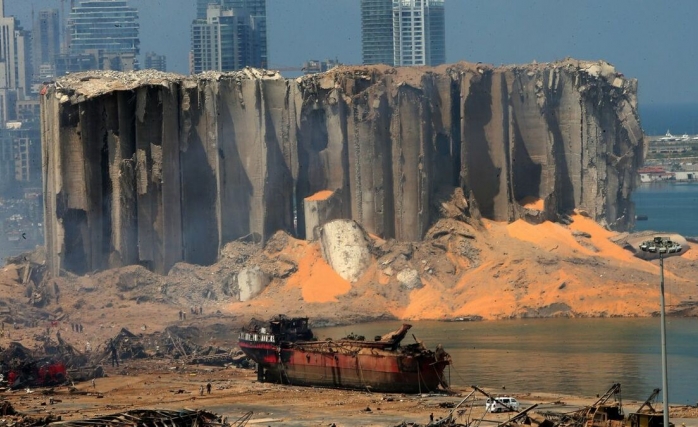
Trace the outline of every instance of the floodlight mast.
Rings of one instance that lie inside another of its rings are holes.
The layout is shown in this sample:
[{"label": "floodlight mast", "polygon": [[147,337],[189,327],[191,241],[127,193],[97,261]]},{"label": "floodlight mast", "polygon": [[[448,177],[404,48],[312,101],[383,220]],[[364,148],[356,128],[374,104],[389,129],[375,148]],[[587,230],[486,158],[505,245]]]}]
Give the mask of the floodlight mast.
[{"label": "floodlight mast", "polygon": [[668,239],[660,237],[654,237],[653,241],[646,241],[641,243],[640,248],[643,252],[658,253],[660,262],[660,294],[661,316],[661,350],[662,384],[663,414],[663,427],[669,427],[669,409],[668,386],[667,358],[666,345],[666,328],[665,307],[664,284],[664,255],[670,253],[679,253],[682,249],[681,245]]}]

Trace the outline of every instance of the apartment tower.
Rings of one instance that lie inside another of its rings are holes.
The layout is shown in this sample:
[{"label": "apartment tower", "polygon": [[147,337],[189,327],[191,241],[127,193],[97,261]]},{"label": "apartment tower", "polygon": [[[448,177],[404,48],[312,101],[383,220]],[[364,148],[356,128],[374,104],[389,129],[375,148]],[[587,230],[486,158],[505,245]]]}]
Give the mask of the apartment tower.
[{"label": "apartment tower", "polygon": [[259,1],[245,0],[223,0],[224,4],[208,1],[206,19],[197,18],[192,24],[191,31],[191,72],[195,74],[211,70],[224,72],[238,70],[248,66],[262,68],[267,67],[266,24],[266,5],[264,0]]},{"label": "apartment tower", "polygon": [[364,64],[381,64],[394,65],[394,57],[393,22],[393,0],[361,0],[362,38],[362,58]]},{"label": "apartment tower", "polygon": [[197,20],[203,22],[208,20],[207,11],[209,5],[214,5],[221,6],[222,11],[231,10],[236,10],[235,15],[247,15],[250,27],[251,39],[250,38],[251,48],[254,52],[251,56],[259,58],[259,63],[250,66],[264,68],[268,67],[267,27],[266,8],[266,0],[196,0]]},{"label": "apartment tower", "polygon": [[438,65],[445,62],[445,15],[444,0],[361,0],[362,26],[362,51],[364,64],[376,64],[380,63],[397,66],[426,65]]},{"label": "apartment tower", "polygon": [[33,80],[38,81],[55,76],[55,57],[60,54],[61,33],[60,24],[60,17],[58,9],[48,9],[39,11],[33,24],[32,44],[33,72]]},{"label": "apartment tower", "polygon": [[152,69],[164,72],[168,71],[167,70],[166,61],[166,57],[163,55],[159,55],[154,52],[147,52],[145,56],[145,69]]},{"label": "apartment tower", "polygon": [[14,120],[16,115],[16,102],[23,99],[31,92],[31,76],[30,61],[31,55],[30,34],[22,29],[18,20],[14,17],[4,16],[4,1],[0,0],[0,127],[10,120]]}]

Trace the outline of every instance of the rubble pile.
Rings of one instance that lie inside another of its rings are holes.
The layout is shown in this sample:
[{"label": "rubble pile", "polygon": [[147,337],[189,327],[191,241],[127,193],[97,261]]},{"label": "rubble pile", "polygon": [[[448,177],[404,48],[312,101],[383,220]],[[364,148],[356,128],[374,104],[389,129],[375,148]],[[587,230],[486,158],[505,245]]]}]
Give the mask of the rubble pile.
[{"label": "rubble pile", "polygon": [[173,427],[202,426],[200,427],[229,426],[230,424],[224,423],[222,417],[211,412],[200,410],[191,410],[185,409],[176,411],[172,410],[137,409],[119,413],[112,414],[94,418],[75,421],[69,421],[53,423],[51,425],[58,427],[73,427],[96,426],[107,427],[111,426],[144,425],[165,425]]},{"label": "rubble pile", "polygon": [[116,351],[118,361],[161,357],[169,358],[190,364],[221,366],[232,364],[236,366],[245,367],[251,366],[246,357],[240,356],[239,352],[229,349],[211,346],[200,345],[195,342],[201,335],[197,327],[187,327],[169,326],[165,330],[149,334],[135,334],[124,328],[116,335],[105,342],[100,346],[102,350],[93,354],[89,362],[93,366],[108,363],[110,359],[113,345]]}]

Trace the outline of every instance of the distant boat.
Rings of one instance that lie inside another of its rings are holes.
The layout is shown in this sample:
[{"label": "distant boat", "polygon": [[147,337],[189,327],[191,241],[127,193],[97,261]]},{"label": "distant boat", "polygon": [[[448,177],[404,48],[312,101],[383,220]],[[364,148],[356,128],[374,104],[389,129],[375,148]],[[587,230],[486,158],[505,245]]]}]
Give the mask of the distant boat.
[{"label": "distant boat", "polygon": [[636,215],[635,218],[638,221],[646,221],[648,220],[648,216],[646,215]]},{"label": "distant boat", "polygon": [[672,141],[676,139],[676,137],[675,136],[671,134],[669,130],[668,129],[665,135],[665,136],[660,138],[660,141]]}]

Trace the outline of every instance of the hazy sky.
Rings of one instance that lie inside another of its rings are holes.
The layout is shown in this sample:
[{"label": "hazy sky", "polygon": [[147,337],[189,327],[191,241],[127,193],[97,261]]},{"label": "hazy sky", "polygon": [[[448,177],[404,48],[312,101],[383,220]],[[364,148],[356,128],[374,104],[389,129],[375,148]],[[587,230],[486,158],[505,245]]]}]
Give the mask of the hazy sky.
[{"label": "hazy sky", "polygon": [[[567,57],[592,60],[604,59],[612,63],[627,76],[638,78],[640,82],[640,102],[645,104],[698,102],[698,85],[695,80],[698,75],[698,0],[576,0],[446,0],[447,62],[462,60],[500,64],[553,61]],[[298,67],[307,59],[337,58],[344,63],[361,63],[360,0],[268,0],[269,58],[272,67]],[[194,0],[129,0],[140,12],[142,53],[152,50],[167,56],[169,71],[188,73],[188,60],[190,25],[194,15]],[[5,0],[7,14],[20,17],[25,27],[30,27],[31,8],[60,8],[60,0]]]}]

